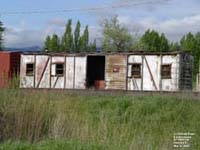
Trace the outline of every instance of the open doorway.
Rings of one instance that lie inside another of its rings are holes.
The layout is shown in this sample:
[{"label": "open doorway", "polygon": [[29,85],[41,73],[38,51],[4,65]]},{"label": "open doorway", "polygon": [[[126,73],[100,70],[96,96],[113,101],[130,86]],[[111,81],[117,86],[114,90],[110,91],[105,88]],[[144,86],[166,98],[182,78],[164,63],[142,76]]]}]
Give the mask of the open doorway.
[{"label": "open doorway", "polygon": [[105,75],[105,56],[88,56],[87,59],[87,88],[103,89],[102,88],[104,87],[103,83],[104,85]]}]

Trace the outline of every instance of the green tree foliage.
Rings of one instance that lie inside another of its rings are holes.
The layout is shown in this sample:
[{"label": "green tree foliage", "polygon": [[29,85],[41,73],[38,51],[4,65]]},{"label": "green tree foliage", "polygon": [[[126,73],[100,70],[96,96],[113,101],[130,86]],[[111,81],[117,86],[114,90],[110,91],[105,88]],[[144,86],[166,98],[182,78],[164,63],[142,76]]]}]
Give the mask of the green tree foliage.
[{"label": "green tree foliage", "polygon": [[71,24],[72,26],[72,21],[73,20],[69,19],[67,25],[66,24],[66,29],[64,34],[62,38],[61,46],[61,50],[64,51],[64,50],[68,51],[72,51],[73,49],[73,40],[72,29]]},{"label": "green tree foliage", "polygon": [[171,42],[169,46],[169,50],[172,51],[177,51],[181,50],[181,48],[178,42]]},{"label": "green tree foliage", "polygon": [[89,35],[88,26],[86,26],[84,30],[83,35],[81,36],[79,45],[81,50],[83,51],[87,51],[88,49],[89,39]]},{"label": "green tree foliage", "polygon": [[196,45],[196,40],[194,35],[190,32],[188,34],[183,36],[180,42],[181,44],[182,49],[185,51],[191,53],[189,54],[194,54],[194,50]]},{"label": "green tree foliage", "polygon": [[54,51],[58,51],[60,49],[59,42],[59,37],[55,34],[54,33],[51,39],[51,50]]},{"label": "green tree foliage", "polygon": [[140,43],[141,41],[141,46],[143,47],[140,47],[144,50],[151,51],[168,51],[169,49],[169,43],[167,39],[164,34],[163,32],[160,37],[159,33],[153,30],[149,30],[149,28],[144,34],[142,37]]},{"label": "green tree foliage", "polygon": [[160,38],[158,32],[157,32],[153,30],[151,31],[148,29],[144,34],[141,39],[142,46],[144,50],[153,51],[159,51],[160,49]]},{"label": "green tree foliage", "polygon": [[2,50],[3,44],[3,33],[5,29],[3,26],[3,24],[0,20],[0,50]]},{"label": "green tree foliage", "polygon": [[74,49],[75,51],[79,51],[80,49],[79,50],[80,46],[79,48],[80,34],[80,29],[81,25],[79,20],[76,25],[76,27],[74,33]]},{"label": "green tree foliage", "polygon": [[168,51],[169,49],[169,44],[168,40],[165,36],[163,32],[160,37],[160,51]]},{"label": "green tree foliage", "polygon": [[[196,42],[196,46],[195,55],[197,55],[200,59],[200,32],[198,32],[195,36]],[[200,60],[199,59],[199,61],[200,61]]]},{"label": "green tree foliage", "polygon": [[44,50],[48,49],[46,50],[50,51],[55,51],[53,52],[59,51],[60,47],[59,38],[56,34],[53,34],[52,37],[48,35],[47,37],[46,37]]},{"label": "green tree foliage", "polygon": [[48,49],[50,51],[74,51],[76,52],[81,51],[85,51],[89,50],[89,47],[95,46],[92,44],[89,45],[89,31],[88,26],[86,26],[84,31],[82,35],[80,35],[80,29],[81,25],[80,21],[77,21],[76,27],[74,31],[74,34],[72,34],[72,19],[68,20],[65,31],[61,39],[61,43],[60,41],[59,38],[55,33],[52,37],[48,35],[44,43],[44,49]]},{"label": "green tree foliage", "polygon": [[97,47],[96,44],[96,39],[92,42],[94,43],[92,43],[88,46],[88,50],[91,52],[96,52]]},{"label": "green tree foliage", "polygon": [[51,37],[49,35],[46,37],[45,44],[44,48],[45,47],[44,49],[47,49],[49,52],[51,49]]},{"label": "green tree foliage", "polygon": [[105,51],[125,51],[130,49],[132,43],[132,39],[131,34],[127,31],[129,30],[120,24],[118,19],[117,16],[116,16],[111,19],[112,20],[105,19],[102,25],[103,31],[103,35],[102,50]]}]

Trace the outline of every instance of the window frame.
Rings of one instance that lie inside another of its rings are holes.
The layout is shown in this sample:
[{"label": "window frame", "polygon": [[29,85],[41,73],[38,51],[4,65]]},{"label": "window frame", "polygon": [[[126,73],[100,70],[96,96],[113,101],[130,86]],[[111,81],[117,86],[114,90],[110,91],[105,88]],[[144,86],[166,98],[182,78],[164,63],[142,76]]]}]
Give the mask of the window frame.
[{"label": "window frame", "polygon": [[[161,67],[161,79],[171,79],[172,77],[172,64],[162,64]],[[165,67],[168,66],[170,70],[163,70],[163,67]],[[164,75],[165,72],[166,74],[166,71],[168,75]],[[163,74],[163,72],[164,72],[164,73]]]},{"label": "window frame", "polygon": [[[35,72],[35,63],[27,63],[26,66],[26,76],[34,76]],[[28,67],[28,65],[32,65],[32,67]],[[31,72],[31,73],[30,74],[30,72]]]},{"label": "window frame", "polygon": [[[142,78],[142,64],[140,63],[132,63],[131,66],[131,77],[134,78],[138,79]],[[134,66],[137,66],[138,64],[139,68],[138,70],[134,70],[134,68],[133,70]],[[137,72],[140,74],[134,74],[134,72],[137,73]]]},{"label": "window frame", "polygon": [[[63,77],[64,75],[65,70],[64,63],[54,63],[55,65],[55,76],[58,77]],[[62,65],[62,69],[60,68],[58,69],[57,65]],[[59,71],[62,70],[62,74],[61,74],[56,71]]]}]

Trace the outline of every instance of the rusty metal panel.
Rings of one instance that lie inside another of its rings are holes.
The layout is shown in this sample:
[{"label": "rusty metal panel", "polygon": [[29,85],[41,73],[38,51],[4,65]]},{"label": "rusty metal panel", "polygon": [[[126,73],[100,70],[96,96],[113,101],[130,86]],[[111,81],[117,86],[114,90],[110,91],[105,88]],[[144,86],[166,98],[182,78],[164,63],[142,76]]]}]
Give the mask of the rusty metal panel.
[{"label": "rusty metal panel", "polygon": [[107,55],[106,58],[105,76],[105,78],[106,85],[105,89],[120,89],[125,90],[126,88],[126,80],[127,62],[127,56],[125,55],[119,55],[115,54],[117,55]]},{"label": "rusty metal panel", "polygon": [[13,77],[14,77],[19,74],[20,64],[20,52],[14,52],[4,51],[0,51],[0,88],[4,88],[9,86],[9,82],[12,78]]},{"label": "rusty metal panel", "polygon": [[10,69],[11,73],[9,74],[16,76],[14,75],[19,75],[20,67],[20,58],[21,52],[10,52]]},{"label": "rusty metal panel", "polygon": [[74,63],[74,58],[76,57],[66,57],[66,73],[65,71],[66,75],[66,84],[65,88],[68,89],[73,89],[74,87],[74,66],[75,68]]},{"label": "rusty metal panel", "polygon": [[85,89],[86,87],[86,63],[87,57],[75,57],[75,78],[74,85],[75,83],[74,88],[77,89]]},{"label": "rusty metal panel", "polygon": [[20,70],[20,88],[34,88],[34,76],[26,76],[26,64],[29,63],[33,63],[33,64],[35,63],[34,56],[35,55],[21,55],[21,59]]},{"label": "rusty metal panel", "polygon": [[64,64],[65,66],[65,57],[63,56],[52,56],[51,72],[52,73],[51,76],[51,88],[60,89],[64,89],[64,84],[65,80],[64,82],[65,78],[63,74],[63,76],[55,76],[56,69],[55,65],[56,67],[56,64]]},{"label": "rusty metal panel", "polygon": [[36,88],[50,88],[50,60],[48,55],[37,55],[36,57],[35,76],[35,80]]},{"label": "rusty metal panel", "polygon": [[10,59],[10,53],[6,52],[0,52],[0,88],[3,88],[8,86],[8,82],[10,78],[11,69],[9,68],[11,68]]}]

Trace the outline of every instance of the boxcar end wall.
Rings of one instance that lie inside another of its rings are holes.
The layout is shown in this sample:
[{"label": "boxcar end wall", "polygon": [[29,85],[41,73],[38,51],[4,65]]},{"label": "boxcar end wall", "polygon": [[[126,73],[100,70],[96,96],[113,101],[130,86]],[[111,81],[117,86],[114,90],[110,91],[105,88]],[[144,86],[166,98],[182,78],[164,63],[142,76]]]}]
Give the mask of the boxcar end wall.
[{"label": "boxcar end wall", "polygon": [[18,74],[19,76],[20,64],[20,56],[21,52],[4,51],[0,51],[0,88],[5,88],[9,87],[9,85],[11,81],[14,78],[12,77],[17,78]]}]

